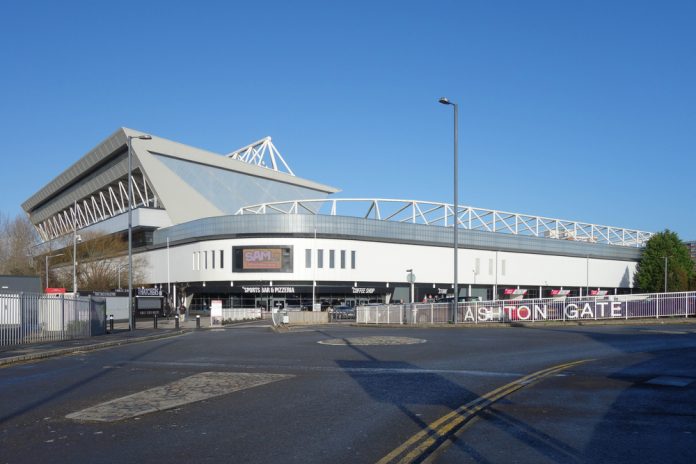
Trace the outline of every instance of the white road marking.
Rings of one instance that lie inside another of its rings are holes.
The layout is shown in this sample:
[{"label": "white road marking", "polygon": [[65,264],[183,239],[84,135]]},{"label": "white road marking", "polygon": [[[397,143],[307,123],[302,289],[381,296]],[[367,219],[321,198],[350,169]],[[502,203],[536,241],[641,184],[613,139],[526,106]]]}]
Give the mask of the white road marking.
[{"label": "white road marking", "polygon": [[368,337],[337,338],[318,341],[318,344],[340,346],[353,345],[358,346],[381,345],[405,345],[426,343],[426,340],[417,338],[388,336],[370,336]]},{"label": "white road marking", "polygon": [[411,368],[369,367],[308,366],[297,365],[255,364],[242,364],[215,362],[183,362],[171,361],[163,362],[141,361],[131,361],[123,365],[160,366],[194,368],[198,367],[228,369],[236,369],[281,370],[294,372],[305,371],[340,373],[362,373],[395,374],[437,374],[491,377],[519,377],[524,374],[517,372],[499,372],[479,370],[445,369]]},{"label": "white road marking", "polygon": [[75,420],[84,421],[112,422],[134,417],[149,413],[170,409],[187,404],[270,383],[294,377],[288,374],[211,372],[202,372],[171,383],[119,398],[67,415],[66,418]]},{"label": "white road marking", "polygon": [[669,376],[660,376],[652,379],[646,382],[648,384],[665,386],[684,387],[694,382],[694,378],[683,377]]}]

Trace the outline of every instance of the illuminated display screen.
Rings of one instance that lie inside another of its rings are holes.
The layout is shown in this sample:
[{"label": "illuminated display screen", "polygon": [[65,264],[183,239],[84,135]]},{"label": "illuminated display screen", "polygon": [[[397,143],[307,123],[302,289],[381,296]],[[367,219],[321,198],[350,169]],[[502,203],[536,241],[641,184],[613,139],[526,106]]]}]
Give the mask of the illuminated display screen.
[{"label": "illuminated display screen", "polygon": [[258,249],[243,249],[242,254],[242,268],[245,270],[253,269],[274,270],[282,269],[282,249],[276,248],[260,248]]},{"label": "illuminated display screen", "polygon": [[149,310],[158,309],[156,310],[162,309],[163,303],[163,298],[156,297],[150,298],[141,297],[136,299],[137,310]]},{"label": "illuminated display screen", "polygon": [[248,247],[233,247],[233,272],[292,272],[292,247],[284,246],[250,246]]},{"label": "illuminated display screen", "polygon": [[135,315],[138,317],[151,317],[157,315],[159,318],[164,316],[164,297],[147,297],[139,296],[135,298]]}]

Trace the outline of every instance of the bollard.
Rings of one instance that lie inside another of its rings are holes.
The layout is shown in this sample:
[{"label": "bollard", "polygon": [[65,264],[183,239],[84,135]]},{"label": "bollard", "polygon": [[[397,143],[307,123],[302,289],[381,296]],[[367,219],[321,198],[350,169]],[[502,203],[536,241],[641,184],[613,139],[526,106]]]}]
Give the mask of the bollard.
[{"label": "bollard", "polygon": [[200,315],[197,315],[196,318],[196,328],[200,328]]},{"label": "bollard", "polygon": [[114,329],[114,317],[112,313],[109,317],[109,329],[110,333],[113,333]]},{"label": "bollard", "polygon": [[158,328],[158,318],[156,313],[153,317],[153,328]]},{"label": "bollard", "polygon": [[179,315],[175,315],[175,329],[179,329]]}]

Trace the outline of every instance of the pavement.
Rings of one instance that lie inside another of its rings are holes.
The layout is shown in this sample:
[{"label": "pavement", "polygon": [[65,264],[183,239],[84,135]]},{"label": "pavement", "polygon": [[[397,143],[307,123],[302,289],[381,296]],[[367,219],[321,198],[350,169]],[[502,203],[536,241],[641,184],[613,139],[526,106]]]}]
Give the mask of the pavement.
[{"label": "pavement", "polygon": [[[198,327],[195,317],[187,320],[181,320],[177,330],[174,319],[160,319],[156,329],[152,320],[137,320],[135,331],[129,331],[127,322],[115,323],[113,332],[81,339],[61,340],[4,347],[0,347],[0,368],[10,365],[80,352],[92,351],[121,345],[177,336],[194,330],[221,329],[220,327],[210,327],[208,318],[201,318],[200,327]],[[230,324],[222,327],[230,327],[250,323]],[[257,324],[262,324],[271,321],[253,321]]]},{"label": "pavement", "polygon": [[[196,318],[181,319],[177,330],[174,319],[160,319],[156,329],[152,320],[138,320],[134,331],[129,331],[127,322],[115,323],[113,332],[88,338],[37,343],[4,347],[0,347],[0,368],[18,363],[27,362],[79,352],[91,351],[126,344],[177,336],[195,330],[218,330],[246,325],[266,325],[273,328],[270,320],[245,321],[226,325],[222,327],[211,327],[207,317],[202,317],[198,328]],[[493,323],[463,326],[439,326],[441,327],[464,328],[485,327],[497,328],[506,327],[519,327],[540,328],[544,326],[550,326],[555,324],[531,323],[515,323],[509,324]],[[416,329],[432,327],[428,325],[395,325],[391,326],[366,324],[360,327],[373,327],[383,329],[387,327]],[[307,326],[283,326],[273,329],[280,332],[287,331],[300,331],[307,330]],[[646,320],[640,322],[647,324],[664,324],[665,320]],[[669,323],[693,323],[693,320],[670,320]],[[595,324],[587,323],[578,325],[613,325],[597,320]],[[354,325],[353,321],[347,321],[342,325]],[[574,325],[565,323],[556,325]],[[313,330],[319,326],[311,326]]]},{"label": "pavement", "polygon": [[[444,330],[408,327],[370,330],[345,323],[273,333],[262,321],[209,330],[183,329],[183,336],[11,365],[0,369],[0,419],[0,463],[37,463],[207,462],[286,463],[329,462],[333,464],[376,463],[382,458],[413,456],[416,462],[464,463],[468,462],[611,463],[663,462],[693,464],[696,443],[696,325],[653,325],[493,328],[482,330]],[[156,335],[176,332],[161,320]],[[142,321],[136,334],[155,331]]]}]

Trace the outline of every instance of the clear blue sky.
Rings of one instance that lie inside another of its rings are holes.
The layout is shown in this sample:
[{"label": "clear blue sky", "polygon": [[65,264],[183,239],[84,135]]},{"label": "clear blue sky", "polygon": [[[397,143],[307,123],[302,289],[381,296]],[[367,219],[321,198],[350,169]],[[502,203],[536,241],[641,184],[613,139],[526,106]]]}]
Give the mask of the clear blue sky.
[{"label": "clear blue sky", "polygon": [[436,102],[443,95],[460,104],[460,202],[468,205],[654,231],[671,228],[684,239],[696,239],[696,1],[405,1],[279,2],[147,1],[95,2],[10,0],[3,2],[0,23],[1,72],[0,145],[4,169],[0,210],[12,216],[20,212],[20,204],[121,125],[224,154],[269,134],[297,175],[341,188],[343,197],[378,197],[452,202],[452,111]]}]

